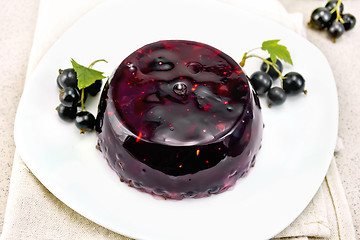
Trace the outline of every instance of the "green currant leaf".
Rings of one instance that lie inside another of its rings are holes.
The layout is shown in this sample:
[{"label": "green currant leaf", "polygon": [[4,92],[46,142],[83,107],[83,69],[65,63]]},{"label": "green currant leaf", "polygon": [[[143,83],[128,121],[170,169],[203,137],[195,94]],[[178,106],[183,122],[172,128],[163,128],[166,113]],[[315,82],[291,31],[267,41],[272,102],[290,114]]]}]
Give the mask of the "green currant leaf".
[{"label": "green currant leaf", "polygon": [[79,64],[73,59],[71,59],[71,62],[74,69],[77,74],[78,83],[78,87],[80,90],[85,88],[93,84],[97,80],[104,79],[105,77],[102,72],[89,68],[86,67]]},{"label": "green currant leaf", "polygon": [[268,52],[270,55],[271,61],[274,63],[276,63],[276,59],[278,58],[292,65],[293,63],[289,52],[285,46],[283,45],[278,44],[278,42],[281,40],[270,40],[262,42],[262,46],[261,49]]}]

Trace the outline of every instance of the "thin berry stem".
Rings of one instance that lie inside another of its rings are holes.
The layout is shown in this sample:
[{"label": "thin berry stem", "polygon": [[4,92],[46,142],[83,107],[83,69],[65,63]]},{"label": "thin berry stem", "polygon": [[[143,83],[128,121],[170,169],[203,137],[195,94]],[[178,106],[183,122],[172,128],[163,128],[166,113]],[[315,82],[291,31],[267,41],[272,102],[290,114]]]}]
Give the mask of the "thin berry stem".
[{"label": "thin berry stem", "polygon": [[261,49],[261,47],[256,47],[258,48],[254,48],[248,51],[247,54],[253,51]]},{"label": "thin berry stem", "polygon": [[344,23],[344,21],[341,16],[340,9],[340,5],[341,7],[342,0],[338,0],[337,3],[337,4],[334,9],[331,10],[331,14],[332,13],[336,12],[336,17],[335,21],[341,21],[339,22]]},{"label": "thin berry stem", "polygon": [[[271,65],[273,67],[275,71],[279,74],[281,83],[281,87],[283,87],[283,79],[285,78],[282,74],[278,69],[276,64],[273,62],[263,58],[257,55],[252,54],[248,55],[246,54],[249,52],[245,53],[243,58],[240,64],[242,67],[245,65],[245,60],[249,58],[254,57],[258,58],[265,62],[267,65],[267,67],[266,74],[269,70]],[[243,64],[242,66],[241,64],[242,62]]]},{"label": "thin berry stem", "polygon": [[261,47],[258,47],[254,48],[244,53],[242,60],[239,64],[241,67],[244,67],[245,63],[245,59],[246,60],[249,53],[256,50],[261,49]]},{"label": "thin berry stem", "polygon": [[81,98],[80,102],[81,100],[81,105],[82,111],[83,111],[87,110],[85,109],[84,100],[84,93],[85,89],[83,88],[81,91]]},{"label": "thin berry stem", "polygon": [[97,62],[102,62],[100,61],[108,63],[105,59],[98,59],[100,60],[96,60],[90,64],[88,68],[92,68]]}]

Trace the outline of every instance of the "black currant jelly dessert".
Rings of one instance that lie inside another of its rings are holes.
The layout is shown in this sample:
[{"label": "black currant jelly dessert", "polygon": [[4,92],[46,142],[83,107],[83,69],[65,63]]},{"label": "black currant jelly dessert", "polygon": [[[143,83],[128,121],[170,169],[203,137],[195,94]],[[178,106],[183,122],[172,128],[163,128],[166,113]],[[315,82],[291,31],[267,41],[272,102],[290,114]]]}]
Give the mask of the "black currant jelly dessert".
[{"label": "black currant jelly dessert", "polygon": [[124,182],[143,191],[166,198],[179,199],[190,197],[202,197],[222,192],[230,187],[254,165],[255,157],[260,148],[263,126],[259,100],[250,86],[246,76],[238,64],[226,54],[208,45],[192,41],[168,40],[149,44],[139,49],[126,58],[115,71],[108,84],[106,84],[101,96],[96,128],[99,133],[98,146],[110,165]]}]

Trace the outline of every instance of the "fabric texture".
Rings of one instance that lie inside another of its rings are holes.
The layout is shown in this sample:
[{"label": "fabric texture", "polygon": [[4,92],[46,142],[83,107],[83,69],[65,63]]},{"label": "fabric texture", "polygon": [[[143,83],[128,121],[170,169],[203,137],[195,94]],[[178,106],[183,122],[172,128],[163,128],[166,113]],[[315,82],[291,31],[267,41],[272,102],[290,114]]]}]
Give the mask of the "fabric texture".
[{"label": "fabric texture", "polygon": [[[14,161],[4,225],[1,240],[12,239],[129,239],[100,226],[92,222],[74,211],[59,200],[42,185],[25,165],[17,153],[14,157]],[[281,239],[302,240],[311,239],[351,240],[356,238],[349,209],[336,165],[335,159],[333,159],[326,177],[317,193],[307,207],[298,218],[273,239]],[[64,0],[54,0],[50,1],[42,0],[40,6],[38,20],[31,54],[28,67],[28,77],[32,72],[41,58],[66,29],[87,12],[98,5],[103,0],[80,0],[76,1]],[[288,14],[282,5],[276,0],[256,0],[252,1],[238,0],[222,0],[222,2],[254,12],[268,18],[280,23],[304,36],[304,28],[301,14]],[[63,18],[61,13],[67,10],[67,17]]]}]

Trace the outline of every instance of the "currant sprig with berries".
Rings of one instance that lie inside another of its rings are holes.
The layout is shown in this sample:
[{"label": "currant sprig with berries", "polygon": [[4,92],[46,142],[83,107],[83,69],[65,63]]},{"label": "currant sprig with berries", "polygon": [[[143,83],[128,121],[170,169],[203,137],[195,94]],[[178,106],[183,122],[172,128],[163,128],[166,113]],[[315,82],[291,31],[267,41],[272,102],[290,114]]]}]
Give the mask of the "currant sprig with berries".
[{"label": "currant sprig with berries", "polygon": [[[99,62],[107,62],[106,60],[102,59],[94,61],[87,67],[79,64],[73,59],[71,59],[72,68],[63,70],[59,70],[59,75],[57,78],[58,87],[61,89],[59,98],[61,103],[56,109],[60,118],[67,121],[71,121],[75,120],[75,125],[80,129],[80,133],[84,133],[93,130],[95,126],[95,118],[93,114],[86,110],[85,104],[88,94],[95,96],[100,91],[102,84],[102,79],[107,78],[104,73],[93,69],[94,65]],[[78,112],[78,106],[82,109]]]},{"label": "currant sprig with berries", "polygon": [[310,20],[308,24],[311,27],[318,30],[326,30],[329,35],[335,43],[338,38],[343,35],[344,32],[350,30],[355,26],[356,22],[356,18],[351,14],[347,13],[348,14],[343,14],[344,9],[344,5],[342,0],[329,0],[325,6],[326,7],[321,7],[317,8],[312,12]]},{"label": "currant sprig with berries", "polygon": [[103,74],[103,72],[98,71],[91,68],[98,62],[102,61],[107,63],[107,61],[103,59],[97,60],[93,62],[87,67],[83,66],[79,64],[73,59],[71,59],[71,62],[74,69],[77,74],[77,81],[78,79],[77,86],[80,91],[81,89],[81,105],[82,111],[85,111],[84,101],[85,89],[93,84],[97,81],[106,78]]},{"label": "currant sprig with berries", "polygon": [[[278,43],[281,40],[269,40],[263,42],[261,47],[254,48],[249,51],[244,53],[243,57],[239,65],[243,68],[247,59],[253,57],[261,59],[263,62],[259,71],[254,72],[249,79],[254,89],[258,95],[263,95],[267,93],[268,106],[279,105],[284,103],[288,95],[296,95],[301,92],[306,94],[304,78],[298,72],[290,72],[283,76],[282,72],[283,68],[280,59],[292,65],[293,63],[289,52],[285,46]],[[251,53],[260,49],[267,52],[271,56],[268,58],[264,58],[258,55]],[[273,81],[279,78],[281,87],[272,87]]]}]

